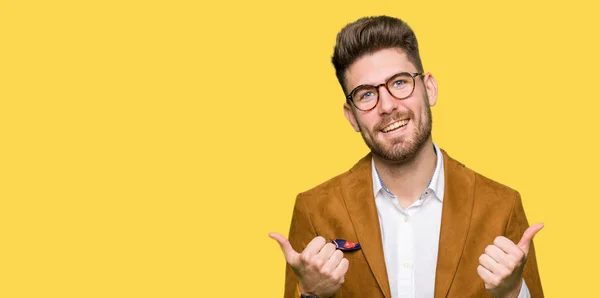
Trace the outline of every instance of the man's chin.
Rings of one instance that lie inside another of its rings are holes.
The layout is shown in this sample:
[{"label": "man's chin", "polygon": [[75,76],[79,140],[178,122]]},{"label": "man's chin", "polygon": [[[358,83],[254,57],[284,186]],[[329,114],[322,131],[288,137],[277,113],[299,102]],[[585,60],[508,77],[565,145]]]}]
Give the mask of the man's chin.
[{"label": "man's chin", "polygon": [[379,148],[371,148],[371,151],[376,155],[385,160],[392,162],[404,162],[412,158],[414,154],[410,150],[406,150],[406,148],[395,148],[393,149],[389,148],[385,148],[388,150],[382,150],[380,146]]}]

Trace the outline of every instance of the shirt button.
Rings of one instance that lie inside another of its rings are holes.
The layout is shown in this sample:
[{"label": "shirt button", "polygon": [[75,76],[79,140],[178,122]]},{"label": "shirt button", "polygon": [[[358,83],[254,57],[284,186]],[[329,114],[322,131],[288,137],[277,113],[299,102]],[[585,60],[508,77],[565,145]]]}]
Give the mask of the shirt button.
[{"label": "shirt button", "polygon": [[409,220],[409,216],[405,216],[404,219],[405,222],[408,222]]},{"label": "shirt button", "polygon": [[404,263],[404,268],[409,268],[410,264],[408,263]]}]

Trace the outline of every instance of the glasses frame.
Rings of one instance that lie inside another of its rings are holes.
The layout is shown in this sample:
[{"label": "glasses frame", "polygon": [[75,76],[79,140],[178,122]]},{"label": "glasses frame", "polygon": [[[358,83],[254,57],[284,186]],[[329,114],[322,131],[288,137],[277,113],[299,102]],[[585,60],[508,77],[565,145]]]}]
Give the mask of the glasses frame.
[{"label": "glasses frame", "polygon": [[[380,96],[379,87],[384,86],[388,92],[392,97],[396,99],[401,100],[405,99],[411,96],[414,91],[416,84],[416,77],[424,74],[422,73],[399,72],[393,75],[383,83],[376,85],[372,85],[366,84],[360,85],[354,88],[346,97],[347,102],[350,103],[360,111],[368,111],[372,110],[377,106],[379,102]],[[413,86],[411,92],[407,96],[400,98],[393,95],[389,89],[388,85],[392,79],[398,76],[403,74],[407,74],[412,77],[413,82]],[[364,110],[359,108],[352,99],[354,94],[358,89],[364,87],[373,87],[377,92],[377,97],[375,105],[370,109]]]}]

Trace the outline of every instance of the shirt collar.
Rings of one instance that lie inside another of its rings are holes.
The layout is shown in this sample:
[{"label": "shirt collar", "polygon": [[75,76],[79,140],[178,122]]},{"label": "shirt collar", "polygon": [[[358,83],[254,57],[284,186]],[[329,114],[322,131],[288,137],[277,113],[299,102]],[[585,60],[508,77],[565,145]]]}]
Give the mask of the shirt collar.
[{"label": "shirt collar", "polygon": [[[436,155],[436,167],[432,177],[428,186],[426,189],[430,189],[440,201],[443,201],[444,189],[445,185],[444,178],[444,168],[442,152],[441,151],[437,144],[433,143]],[[372,160],[372,171],[373,189],[374,197],[377,197],[377,195],[380,191],[384,191],[384,192],[393,197],[395,196],[386,188],[377,172],[373,158]]]}]

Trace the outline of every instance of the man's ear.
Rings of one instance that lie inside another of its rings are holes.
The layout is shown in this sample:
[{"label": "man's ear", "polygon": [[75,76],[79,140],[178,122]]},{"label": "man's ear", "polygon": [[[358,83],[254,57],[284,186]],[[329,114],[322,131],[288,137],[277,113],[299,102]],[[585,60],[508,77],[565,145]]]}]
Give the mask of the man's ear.
[{"label": "man's ear", "polygon": [[352,107],[347,103],[345,103],[343,109],[344,107],[344,113],[346,118],[357,133],[358,131],[359,133],[360,129],[358,125],[354,114],[352,110]]},{"label": "man's ear", "polygon": [[428,99],[429,106],[433,106],[437,103],[438,87],[437,82],[431,73],[428,73],[423,76],[424,84],[425,86]]}]

